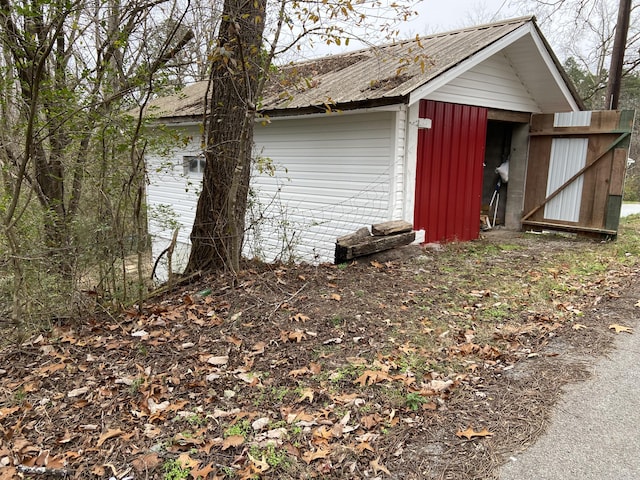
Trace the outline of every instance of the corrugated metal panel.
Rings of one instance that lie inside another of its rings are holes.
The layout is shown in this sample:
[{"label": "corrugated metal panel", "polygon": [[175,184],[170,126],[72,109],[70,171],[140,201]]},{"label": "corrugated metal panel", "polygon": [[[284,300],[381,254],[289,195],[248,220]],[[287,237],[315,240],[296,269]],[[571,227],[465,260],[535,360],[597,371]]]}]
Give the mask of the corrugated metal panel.
[{"label": "corrugated metal panel", "polygon": [[[533,21],[532,16],[514,19],[426,36],[418,41],[414,39],[299,63],[285,67],[267,83],[261,107],[266,111],[322,106],[329,101],[339,105],[347,103],[401,97],[408,94],[521,27],[525,27]],[[188,87],[178,94],[157,99],[150,103],[149,111],[163,118],[182,116],[201,116],[207,82],[199,82]],[[532,74],[527,77],[533,82],[541,82],[540,74],[547,75],[545,64],[536,61],[538,74]],[[530,42],[527,47],[536,49]],[[286,85],[279,84],[284,78]]]},{"label": "corrugated metal panel", "polygon": [[554,114],[554,118],[553,127],[558,127],[591,126],[592,111],[579,111],[577,112],[559,112]]},{"label": "corrugated metal panel", "polygon": [[264,96],[264,109],[283,108],[298,108],[323,104],[329,98],[337,104],[403,96],[407,95],[420,86],[505,36],[532,21],[531,16],[427,36],[417,41],[415,39],[324,58],[298,64],[292,68],[312,79],[312,85],[306,80],[301,79],[299,88],[293,94],[293,99],[281,96],[282,89],[274,85]]},{"label": "corrugated metal panel", "polygon": [[[553,138],[551,146],[550,161],[546,193],[547,197],[554,192],[576,173],[585,166],[589,138]],[[544,218],[550,220],[558,220],[574,222],[579,222],[584,175],[581,175],[545,205]],[[565,117],[565,121],[573,121]],[[573,126],[571,125],[557,125],[561,126]]]},{"label": "corrugated metal panel", "polygon": [[425,242],[462,241],[476,239],[479,234],[479,218],[481,206],[482,175],[486,136],[487,116],[487,108],[430,101],[421,101],[419,117],[432,119],[432,128],[420,130],[418,141],[418,157],[416,177],[416,195],[414,221],[414,228],[426,230]]},{"label": "corrugated metal panel", "polygon": [[[283,110],[308,109],[315,106],[321,112],[327,102],[343,108],[357,102],[383,101],[394,102],[425,87],[428,92],[418,94],[419,98],[428,98],[430,84],[449,75],[448,83],[467,68],[474,67],[484,51],[505,39],[501,52],[536,106],[525,111],[525,106],[517,107],[517,111],[551,112],[572,110],[580,102],[568,87],[560,70],[560,64],[539,34],[532,17],[524,17],[427,36],[418,40],[411,40],[283,66],[278,73],[268,80],[261,104],[263,110],[274,115]],[[205,81],[187,87],[178,94],[156,99],[149,104],[148,111],[161,118],[190,117],[202,117],[203,99],[207,86]],[[432,97],[440,101],[454,101],[449,98]],[[481,105],[493,108],[510,108],[498,105]],[[477,104],[456,99],[455,103]],[[520,28],[523,36],[516,38]]]}]

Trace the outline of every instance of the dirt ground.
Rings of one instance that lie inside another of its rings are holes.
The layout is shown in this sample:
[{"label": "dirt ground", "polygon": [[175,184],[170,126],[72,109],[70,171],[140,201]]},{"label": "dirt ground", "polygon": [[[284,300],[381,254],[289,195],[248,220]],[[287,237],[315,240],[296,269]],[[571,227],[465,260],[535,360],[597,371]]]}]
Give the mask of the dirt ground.
[{"label": "dirt ground", "polygon": [[225,478],[293,478],[491,479],[510,454],[532,443],[545,429],[551,409],[566,384],[586,378],[593,357],[607,353],[615,334],[628,334],[640,294],[637,282],[636,251],[622,251],[629,245],[495,231],[472,243],[403,248],[346,265],[250,265],[235,279],[222,275],[203,277],[119,315],[99,313],[56,325],[0,352],[0,479],[53,477],[138,479]]}]

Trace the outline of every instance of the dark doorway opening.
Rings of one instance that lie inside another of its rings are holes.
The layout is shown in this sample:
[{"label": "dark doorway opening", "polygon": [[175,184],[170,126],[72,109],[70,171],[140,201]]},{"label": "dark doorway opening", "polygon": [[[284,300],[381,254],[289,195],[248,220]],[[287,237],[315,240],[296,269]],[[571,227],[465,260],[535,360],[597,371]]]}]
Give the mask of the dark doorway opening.
[{"label": "dark doorway opening", "polygon": [[[487,124],[487,129],[483,175],[482,200],[482,208],[481,215],[486,216],[481,218],[489,219],[490,227],[505,225],[508,184],[503,177],[498,173],[497,169],[506,162],[508,162],[511,150],[511,142],[513,131],[513,124],[509,122],[489,120]],[[488,226],[485,220],[483,228]]]}]

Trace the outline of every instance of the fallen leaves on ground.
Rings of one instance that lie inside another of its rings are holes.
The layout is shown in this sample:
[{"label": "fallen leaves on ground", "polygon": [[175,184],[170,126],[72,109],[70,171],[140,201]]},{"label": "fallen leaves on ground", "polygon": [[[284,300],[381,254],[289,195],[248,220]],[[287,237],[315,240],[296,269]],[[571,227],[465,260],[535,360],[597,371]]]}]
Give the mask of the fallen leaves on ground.
[{"label": "fallen leaves on ground", "polygon": [[609,324],[609,329],[614,330],[616,334],[623,333],[632,333],[633,329],[630,327],[618,324],[611,324],[610,326]]},{"label": "fallen leaves on ground", "polygon": [[101,447],[107,440],[123,435],[125,432],[119,429],[108,429],[105,433],[100,436],[96,444],[96,447]]},{"label": "fallen leaves on ground", "polygon": [[[593,324],[571,323],[591,306],[619,292],[622,275],[572,283],[563,268],[539,266],[537,260],[522,268],[492,271],[506,253],[491,251],[468,267],[493,275],[489,284],[481,284],[479,275],[443,266],[441,261],[371,262],[346,266],[252,266],[236,278],[211,277],[118,316],[98,315],[52,326],[51,330],[1,352],[0,387],[6,401],[0,407],[0,480],[19,465],[44,465],[68,470],[77,478],[122,477],[161,478],[169,460],[205,480],[229,478],[232,472],[237,478],[369,478],[388,476],[416,478],[409,452],[421,450],[427,434],[447,446],[461,414],[472,420],[479,408],[492,413],[496,402],[488,393],[521,358],[536,358],[549,338]],[[551,298],[547,304],[527,304],[532,283],[544,286],[546,281],[561,282],[572,298]],[[455,434],[468,440],[495,435],[486,428],[474,430],[471,426]],[[459,442],[450,459],[475,452],[468,442]],[[631,327],[613,324],[610,329],[631,334]],[[498,275],[511,275],[502,286],[496,283]]]},{"label": "fallen leaves on ground", "polygon": [[244,436],[238,435],[232,435],[225,438],[225,439],[222,443],[221,450],[223,451],[228,449],[232,447],[237,447],[241,445],[245,442],[245,440]]},{"label": "fallen leaves on ground", "polygon": [[370,464],[373,470],[376,475],[380,472],[383,472],[388,475],[391,475],[391,473],[385,466],[380,463],[380,457],[376,458],[376,459],[371,461]]},{"label": "fallen leaves on ground", "polygon": [[493,433],[488,431],[485,427],[481,431],[476,431],[471,427],[469,427],[465,430],[456,432],[456,436],[462,438],[462,437],[466,438],[470,440],[474,438],[480,438],[484,437],[493,436]]}]

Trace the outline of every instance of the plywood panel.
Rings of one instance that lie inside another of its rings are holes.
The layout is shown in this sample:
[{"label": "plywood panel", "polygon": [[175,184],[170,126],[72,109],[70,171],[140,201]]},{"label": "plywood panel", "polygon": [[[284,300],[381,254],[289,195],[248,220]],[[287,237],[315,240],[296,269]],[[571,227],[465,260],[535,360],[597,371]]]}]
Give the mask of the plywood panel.
[{"label": "plywood panel", "polygon": [[[585,215],[583,224],[594,228],[603,227],[605,223],[607,205],[607,201],[609,193],[609,187],[611,179],[611,168],[613,151],[610,151],[599,159],[593,159],[594,164],[592,168],[588,173],[594,177],[595,181],[595,185],[591,195],[585,195],[586,198],[591,198],[593,203],[593,208],[589,215]],[[609,139],[600,136],[591,140],[595,145],[596,152],[600,152],[607,148],[610,143]]]},{"label": "plywood panel", "polygon": [[610,195],[623,196],[624,179],[628,154],[627,149],[617,148],[614,151],[613,157],[611,177],[609,192]]},{"label": "plywood panel", "polygon": [[[548,174],[551,151],[551,138],[547,137],[541,137],[535,141],[531,141],[529,149],[529,159],[527,167],[527,172],[525,188],[524,217],[525,217],[536,208],[545,197],[546,189],[546,183]],[[535,161],[530,160],[535,158]]]}]

